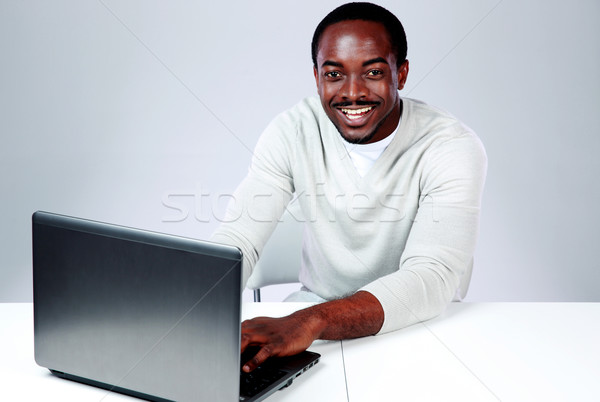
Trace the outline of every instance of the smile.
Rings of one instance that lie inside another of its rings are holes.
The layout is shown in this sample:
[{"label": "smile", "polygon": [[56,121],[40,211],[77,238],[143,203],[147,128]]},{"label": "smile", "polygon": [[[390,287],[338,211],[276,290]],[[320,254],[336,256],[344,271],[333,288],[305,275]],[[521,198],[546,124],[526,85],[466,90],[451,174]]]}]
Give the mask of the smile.
[{"label": "smile", "polygon": [[351,109],[343,108],[339,109],[350,119],[353,120],[358,119],[362,117],[372,110],[374,106],[370,106],[365,108],[357,109]]}]

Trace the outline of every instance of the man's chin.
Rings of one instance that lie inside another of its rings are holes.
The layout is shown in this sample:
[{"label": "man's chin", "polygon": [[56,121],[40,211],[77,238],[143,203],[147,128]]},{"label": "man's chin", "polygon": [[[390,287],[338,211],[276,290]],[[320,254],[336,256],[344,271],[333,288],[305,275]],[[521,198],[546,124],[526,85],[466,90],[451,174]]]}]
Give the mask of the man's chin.
[{"label": "man's chin", "polygon": [[375,131],[368,132],[364,133],[351,133],[342,131],[338,127],[338,131],[344,140],[349,143],[354,144],[363,144],[368,142],[375,136]]}]

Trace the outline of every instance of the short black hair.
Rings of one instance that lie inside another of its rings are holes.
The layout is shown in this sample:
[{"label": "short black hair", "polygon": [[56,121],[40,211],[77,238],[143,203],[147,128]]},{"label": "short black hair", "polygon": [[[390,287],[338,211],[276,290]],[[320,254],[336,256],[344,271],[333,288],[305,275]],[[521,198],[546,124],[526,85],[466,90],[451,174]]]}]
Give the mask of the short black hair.
[{"label": "short black hair", "polygon": [[338,7],[329,13],[318,25],[314,33],[311,46],[313,65],[317,68],[317,56],[319,44],[322,35],[326,28],[336,23],[351,20],[360,20],[377,22],[382,24],[387,31],[390,38],[392,49],[396,56],[398,68],[406,59],[407,53],[407,43],[405,31],[399,19],[392,13],[381,6],[366,2],[352,2]]}]

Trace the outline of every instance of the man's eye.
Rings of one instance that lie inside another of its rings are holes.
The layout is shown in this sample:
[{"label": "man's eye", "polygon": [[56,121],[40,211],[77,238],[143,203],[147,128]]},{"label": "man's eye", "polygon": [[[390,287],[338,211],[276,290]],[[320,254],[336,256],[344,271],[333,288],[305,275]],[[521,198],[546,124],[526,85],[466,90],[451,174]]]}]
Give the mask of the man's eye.
[{"label": "man's eye", "polygon": [[325,72],[325,76],[329,78],[337,78],[341,77],[341,74],[339,72],[335,71]]},{"label": "man's eye", "polygon": [[373,77],[379,76],[383,74],[383,71],[379,70],[372,70],[368,71],[367,75]]}]

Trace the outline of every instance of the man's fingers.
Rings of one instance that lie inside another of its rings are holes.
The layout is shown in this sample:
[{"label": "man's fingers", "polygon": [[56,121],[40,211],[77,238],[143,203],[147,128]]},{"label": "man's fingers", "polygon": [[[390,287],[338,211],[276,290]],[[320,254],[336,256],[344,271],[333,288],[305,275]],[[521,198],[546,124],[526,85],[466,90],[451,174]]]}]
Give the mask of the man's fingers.
[{"label": "man's fingers", "polygon": [[242,354],[248,347],[255,347],[259,349],[253,358],[243,358],[248,360],[241,369],[246,372],[252,371],[271,356],[290,356],[301,352],[307,348],[316,337],[303,325],[303,321],[298,319],[298,317],[293,315],[281,318],[259,317],[244,321],[241,326],[241,350]]},{"label": "man's fingers", "polygon": [[241,354],[248,348],[252,349],[257,348],[258,350],[254,356],[243,365],[242,370],[249,373],[269,358],[274,355],[277,348],[272,344],[273,340],[273,335],[272,330],[265,329],[265,322],[272,322],[274,319],[263,317],[259,317],[254,319],[245,321],[242,323],[241,346]]},{"label": "man's fingers", "polygon": [[263,346],[254,357],[244,364],[242,368],[243,372],[249,372],[253,370],[260,365],[270,357],[272,356],[272,350],[267,346]]},{"label": "man's fingers", "polygon": [[261,345],[270,342],[270,333],[264,331],[256,330],[255,324],[251,324],[250,320],[245,320],[247,321],[242,322],[241,331],[241,352],[243,353],[246,348],[251,345]]}]

